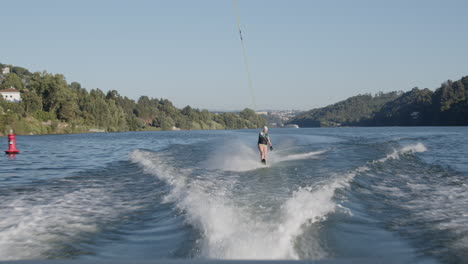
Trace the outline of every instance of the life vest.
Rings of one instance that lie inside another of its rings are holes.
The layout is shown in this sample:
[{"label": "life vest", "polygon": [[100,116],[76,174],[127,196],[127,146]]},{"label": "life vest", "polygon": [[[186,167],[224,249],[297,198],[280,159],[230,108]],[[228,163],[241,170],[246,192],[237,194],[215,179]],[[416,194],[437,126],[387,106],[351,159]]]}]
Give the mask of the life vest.
[{"label": "life vest", "polygon": [[268,133],[266,133],[260,132],[259,135],[258,144],[262,144],[267,145],[268,143]]}]

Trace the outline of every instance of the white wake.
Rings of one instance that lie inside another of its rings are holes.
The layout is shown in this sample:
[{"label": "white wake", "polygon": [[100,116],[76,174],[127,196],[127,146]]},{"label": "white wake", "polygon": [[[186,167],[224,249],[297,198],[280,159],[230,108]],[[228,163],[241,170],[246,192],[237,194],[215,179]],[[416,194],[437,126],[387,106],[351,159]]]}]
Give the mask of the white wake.
[{"label": "white wake", "polygon": [[[132,161],[141,165],[147,173],[151,173],[171,186],[172,190],[165,200],[173,203],[181,210],[185,212],[188,223],[196,227],[203,234],[200,243],[202,257],[221,259],[300,259],[294,244],[298,236],[304,233],[304,228],[323,220],[340,206],[333,199],[336,190],[348,187],[353,178],[358,174],[370,169],[366,166],[361,166],[349,172],[334,178],[318,186],[301,188],[293,191],[291,196],[283,202],[277,216],[272,216],[268,220],[259,216],[257,210],[248,206],[239,205],[231,193],[231,188],[235,183],[236,177],[210,181],[208,177],[190,176],[183,171],[170,166],[167,159],[154,153],[135,149],[129,156]],[[254,169],[258,167],[257,163],[243,163],[255,155],[255,151],[240,144],[239,149],[243,150],[243,154],[234,159],[238,166],[223,168],[234,171],[243,171],[249,168]],[[424,151],[425,147],[421,143],[414,145],[406,146],[382,159],[370,162],[384,162],[399,155]],[[324,152],[322,151],[284,156],[282,160],[305,159]],[[326,257],[326,251],[318,246],[313,251],[316,259]],[[217,163],[227,167],[222,161],[222,155],[218,154],[214,156],[220,158]]]}]

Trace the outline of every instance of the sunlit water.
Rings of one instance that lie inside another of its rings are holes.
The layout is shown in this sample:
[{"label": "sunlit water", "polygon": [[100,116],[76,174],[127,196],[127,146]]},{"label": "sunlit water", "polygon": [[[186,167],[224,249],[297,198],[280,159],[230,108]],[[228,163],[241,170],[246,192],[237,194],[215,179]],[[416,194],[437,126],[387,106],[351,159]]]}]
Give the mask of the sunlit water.
[{"label": "sunlit water", "polygon": [[[35,136],[17,136],[18,147],[23,152],[15,157],[3,156],[0,160],[0,260],[65,258],[94,259],[212,258],[219,259],[325,259],[368,258],[410,263],[466,263],[468,258],[468,128],[366,128],[274,129],[269,132],[276,149],[269,153],[267,166],[262,165],[256,148],[257,130],[152,132]],[[6,137],[1,139],[6,147]]]}]

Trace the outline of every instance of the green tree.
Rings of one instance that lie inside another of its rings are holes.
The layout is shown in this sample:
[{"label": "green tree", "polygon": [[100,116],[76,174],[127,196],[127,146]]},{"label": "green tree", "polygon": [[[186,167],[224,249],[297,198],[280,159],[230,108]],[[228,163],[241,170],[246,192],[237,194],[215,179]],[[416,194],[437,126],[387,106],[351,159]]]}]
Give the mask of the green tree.
[{"label": "green tree", "polygon": [[32,73],[28,70],[22,67],[14,66],[12,67],[11,68],[11,72],[14,73],[19,76],[24,77],[32,75]]},{"label": "green tree", "polygon": [[21,94],[21,103],[26,113],[31,114],[36,112],[42,109],[42,98],[39,96],[33,91],[26,91]]},{"label": "green tree", "polygon": [[0,89],[8,89],[13,88],[18,90],[22,90],[23,89],[23,85],[20,78],[17,74],[13,73],[8,73],[2,83],[0,85]]}]

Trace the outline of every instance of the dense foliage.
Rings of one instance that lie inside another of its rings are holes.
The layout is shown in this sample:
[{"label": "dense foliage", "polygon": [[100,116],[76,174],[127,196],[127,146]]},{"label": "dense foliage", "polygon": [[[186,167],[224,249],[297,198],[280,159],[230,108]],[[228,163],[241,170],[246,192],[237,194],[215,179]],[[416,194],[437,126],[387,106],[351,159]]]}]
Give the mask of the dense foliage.
[{"label": "dense foliage", "polygon": [[[0,89],[8,89],[13,87],[21,92],[22,101],[18,103],[8,102],[2,98],[0,102],[0,133],[6,133],[9,129],[13,129],[19,133],[31,133],[35,134],[56,133],[87,132],[90,128],[107,131],[166,130],[181,129],[185,130],[200,129],[226,129],[257,128],[266,124],[266,120],[258,115],[251,109],[245,109],[239,113],[212,113],[206,110],[200,110],[187,106],[182,109],[177,109],[168,99],[159,99],[142,96],[136,101],[120,95],[117,91],[112,90],[105,93],[99,89],[86,90],[77,82],[68,83],[63,75],[44,72],[32,73],[25,69],[20,67],[9,66],[11,72],[7,74],[0,74]],[[0,68],[8,66],[0,64]]]},{"label": "dense foliage", "polygon": [[334,126],[359,124],[370,118],[386,103],[397,98],[401,94],[397,92],[392,92],[390,93],[380,93],[374,96],[369,94],[359,95],[351,97],[343,101],[321,108],[314,109],[300,114],[288,122],[290,123],[299,125],[301,127]]},{"label": "dense foliage", "polygon": [[332,126],[360,126],[364,125],[371,126],[435,126],[468,125],[468,76],[466,76],[455,82],[449,80],[445,82],[438,88],[434,92],[426,88],[424,89],[414,88],[410,91],[403,93],[392,92],[390,93],[380,93],[375,96],[367,95],[361,95],[352,97],[338,103],[325,107],[311,110],[301,114],[289,121],[289,123],[297,124],[303,127]]},{"label": "dense foliage", "polygon": [[370,125],[385,125],[412,126],[423,125],[421,126],[438,125],[444,126],[461,125],[468,125],[468,75],[455,82],[450,81],[444,82],[441,86],[433,92],[428,89],[421,89],[415,88],[410,91],[405,93],[400,97],[384,105],[380,111],[370,121]]}]

